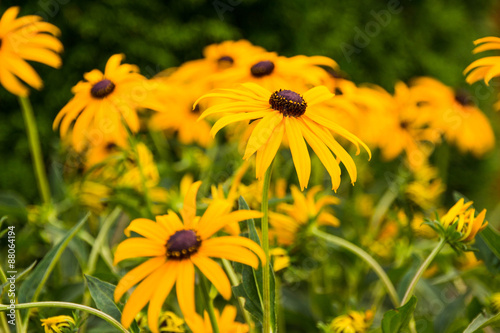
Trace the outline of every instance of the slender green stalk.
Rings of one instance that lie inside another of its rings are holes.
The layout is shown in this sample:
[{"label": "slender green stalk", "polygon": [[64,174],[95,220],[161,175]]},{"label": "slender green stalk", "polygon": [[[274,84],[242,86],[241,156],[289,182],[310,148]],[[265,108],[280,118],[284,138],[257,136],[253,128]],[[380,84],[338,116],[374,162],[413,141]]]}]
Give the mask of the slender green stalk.
[{"label": "slender green stalk", "polygon": [[370,221],[370,227],[375,235],[379,227],[382,219],[398,195],[398,189],[397,185],[390,185],[379,201],[376,206],[373,214]]},{"label": "slender green stalk", "polygon": [[315,225],[311,230],[314,235],[330,243],[341,247],[353,253],[365,261],[375,272],[383,283],[386,288],[390,298],[392,302],[395,307],[399,307],[400,305],[399,299],[396,290],[394,286],[385,272],[375,259],[371,256],[365,251],[357,246],[341,238],[334,235],[329,234],[319,230]]},{"label": "slender green stalk", "polygon": [[[79,304],[67,302],[47,301],[45,302],[37,302],[18,304],[14,305],[16,309],[21,309],[42,308],[47,307],[51,308],[53,307],[74,309],[83,311],[94,315],[105,320],[106,321],[121,332],[126,333],[130,332],[122,326],[119,322],[109,315],[103,312],[93,308]],[[7,305],[0,304],[0,312],[5,311],[9,309]]]},{"label": "slender green stalk", "polygon": [[200,281],[201,289],[202,293],[205,300],[206,308],[207,312],[208,312],[212,327],[213,333],[220,333],[220,332],[215,314],[213,303],[211,298],[210,297],[206,279],[202,276],[201,277]]},{"label": "slender green stalk", "polygon": [[262,247],[266,256],[266,262],[263,266],[263,332],[268,333],[272,332],[271,323],[271,308],[270,273],[270,256],[269,252],[268,217],[268,195],[273,164],[272,162],[265,174],[264,178],[261,208],[263,215],[261,222],[262,236]]},{"label": "slender green stalk", "polygon": [[5,314],[5,313],[2,312],[0,315],[0,321],[2,329],[5,333],[6,333],[10,332],[10,328],[9,328]]},{"label": "slender green stalk", "polygon": [[86,274],[90,275],[94,272],[97,262],[98,256],[102,249],[103,248],[109,245],[105,244],[108,233],[114,222],[115,222],[121,211],[120,207],[116,207],[107,217],[103,223],[96,238],[94,242],[90,253],[87,267]]},{"label": "slender green stalk", "polygon": [[41,149],[39,136],[33,111],[30,101],[27,97],[19,97],[19,101],[21,108],[26,128],[30,149],[34,165],[34,170],[36,175],[38,187],[42,199],[45,204],[50,203],[51,199],[50,190],[44,165]]},{"label": "slender green stalk", "polygon": [[[234,287],[238,286],[240,282],[230,262],[226,259],[222,259],[222,263],[231,283]],[[245,321],[249,327],[249,333],[254,333],[254,329],[253,322],[248,312],[245,310],[244,305],[244,298],[240,297],[237,297],[237,300]]]},{"label": "slender green stalk", "polygon": [[403,306],[409,299],[413,294],[413,292],[419,280],[432,261],[444,246],[446,243],[446,239],[442,238],[438,244],[421,265],[418,270],[414,277],[410,283],[406,292],[403,298],[402,302]]}]

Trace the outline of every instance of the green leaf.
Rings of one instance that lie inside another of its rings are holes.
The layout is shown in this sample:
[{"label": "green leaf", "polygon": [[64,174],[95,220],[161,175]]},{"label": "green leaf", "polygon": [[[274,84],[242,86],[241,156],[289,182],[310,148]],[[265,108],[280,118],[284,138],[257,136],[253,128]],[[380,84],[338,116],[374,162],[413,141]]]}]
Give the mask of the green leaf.
[{"label": "green leaf", "polygon": [[82,218],[78,224],[74,226],[56,246],[50,250],[35,268],[33,271],[20,287],[19,294],[19,303],[23,303],[36,301],[41,290],[63,252],[71,240],[85,223],[90,215],[88,213],[84,218]]},{"label": "green leaf", "polygon": [[[245,298],[245,307],[252,315],[255,319],[257,325],[262,324],[263,318],[262,292],[263,288],[262,277],[263,273],[261,265],[256,271],[247,265],[245,265],[234,263],[235,271],[242,275],[242,283],[236,287],[233,287],[233,290],[237,296]],[[271,302],[271,325],[274,333],[277,329],[275,293],[275,275],[271,264],[270,266],[270,280]],[[253,219],[246,220],[248,231],[248,237],[259,245],[261,244]],[[240,196],[239,201],[239,210],[248,210],[249,208],[244,198]]]},{"label": "green leaf", "polygon": [[476,237],[476,241],[474,245],[479,251],[477,254],[478,258],[483,260],[487,268],[495,274],[500,273],[500,235],[489,225]]},{"label": "green leaf", "polygon": [[500,313],[493,315],[485,315],[481,313],[474,319],[464,331],[463,333],[472,333],[477,331],[488,326],[490,326],[495,323],[499,323],[500,321]]},{"label": "green leaf", "polygon": [[500,259],[500,233],[492,228],[489,224],[479,235],[485,242],[498,259]]},{"label": "green leaf", "polygon": [[[91,296],[95,303],[97,308],[103,312],[111,316],[118,321],[122,320],[121,319],[121,312],[120,310],[114,301],[114,291],[116,286],[107,282],[101,280],[95,277],[89,275],[85,275],[85,277]],[[139,328],[137,324],[134,320],[130,328],[132,332],[139,333]]]},{"label": "green leaf", "polygon": [[410,320],[415,309],[416,304],[417,300],[415,296],[412,297],[407,303],[400,307],[396,309],[391,310],[385,313],[382,320],[382,333],[397,333],[402,331],[400,330],[406,329]]}]

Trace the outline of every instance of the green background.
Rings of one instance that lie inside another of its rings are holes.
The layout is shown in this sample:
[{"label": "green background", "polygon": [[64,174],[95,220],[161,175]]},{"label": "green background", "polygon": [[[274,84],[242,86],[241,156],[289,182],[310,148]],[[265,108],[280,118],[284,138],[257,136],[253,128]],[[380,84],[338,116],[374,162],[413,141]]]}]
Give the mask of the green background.
[{"label": "green background", "polygon": [[[213,1],[192,0],[188,1],[76,0],[41,0],[37,1],[1,1],[0,12],[13,5],[21,5],[21,15],[39,14],[62,30],[61,39],[65,47],[62,69],[57,70],[38,64],[33,64],[44,80],[45,87],[41,92],[33,91],[31,98],[39,127],[44,155],[48,170],[56,169],[62,162],[58,156],[58,136],[50,127],[58,111],[73,97],[69,89],[82,78],[83,73],[95,68],[103,69],[108,58],[114,53],[125,53],[127,62],[139,65],[143,74],[149,77],[166,68],[180,65],[185,61],[200,58],[204,46],[225,40],[246,38],[255,44],[287,56],[302,54],[329,56],[336,60],[355,83],[372,82],[392,91],[395,82],[423,75],[432,76],[453,87],[464,87],[470,91],[495,124],[499,121],[491,106],[496,97],[496,89],[479,84],[469,87],[464,80],[462,70],[478,56],[472,56],[473,40],[484,36],[499,35],[500,6],[492,0],[462,1],[441,0],[363,1],[302,1],[294,0],[260,1],[221,0]],[[1,120],[0,125],[0,188],[19,195],[29,203],[38,203],[36,185],[21,113],[16,98],[0,87]],[[492,204],[492,193],[499,193],[500,181],[492,153],[484,162],[452,152],[451,169],[448,188],[458,189],[481,203]]]}]

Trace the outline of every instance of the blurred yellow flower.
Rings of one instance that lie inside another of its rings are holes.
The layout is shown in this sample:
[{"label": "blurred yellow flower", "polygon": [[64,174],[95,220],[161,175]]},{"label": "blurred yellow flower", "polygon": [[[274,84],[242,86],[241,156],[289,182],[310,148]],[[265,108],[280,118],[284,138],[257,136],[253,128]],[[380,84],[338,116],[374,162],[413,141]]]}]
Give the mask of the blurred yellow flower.
[{"label": "blurred yellow flower", "polygon": [[75,150],[81,151],[89,140],[95,143],[104,137],[127,137],[127,132],[123,124],[123,121],[134,134],[139,130],[140,125],[137,113],[137,108],[147,108],[155,110],[161,110],[163,106],[157,99],[160,82],[149,82],[145,77],[139,74],[138,66],[127,64],[120,64],[124,58],[124,54],[114,54],[107,62],[104,73],[96,69],[84,74],[84,80],[75,85],[72,89],[74,96],[57,115],[53,123],[54,131],[60,126],[60,134],[63,139],[67,135],[71,123],[75,121],[72,132],[72,143]]},{"label": "blurred yellow flower", "polygon": [[453,91],[451,88],[432,78],[423,77],[414,80],[412,86],[413,91],[418,93],[418,98],[421,103],[425,103],[425,107],[434,115],[431,119],[431,126],[444,133],[446,140],[451,143],[456,145],[462,152],[470,152],[478,158],[494,148],[495,140],[494,134],[489,120],[486,116],[473,102],[471,96],[464,90]]},{"label": "blurred yellow flower", "polygon": [[270,249],[269,253],[270,253],[272,259],[273,269],[276,272],[281,270],[290,266],[290,256],[289,258],[288,253],[285,249],[278,247]]},{"label": "blurred yellow flower", "polygon": [[20,7],[11,7],[4,12],[0,20],[0,84],[13,94],[23,97],[25,97],[29,94],[29,90],[19,79],[35,89],[39,90],[43,87],[43,83],[40,77],[36,72],[25,60],[33,61],[45,64],[54,68],[59,68],[61,65],[61,59],[59,55],[63,50],[63,45],[56,37],[60,35],[60,30],[55,26],[49,23],[42,21],[42,17],[35,15],[30,15],[18,18]]},{"label": "blurred yellow flower", "polygon": [[483,209],[475,218],[475,209],[469,207],[474,203],[471,201],[464,203],[463,197],[439,220],[445,229],[452,228],[462,234],[458,241],[463,242],[469,242],[473,240],[478,232],[482,230],[487,226],[488,222],[485,221],[486,209]]},{"label": "blurred yellow flower", "polygon": [[491,295],[490,300],[490,305],[492,309],[495,313],[499,313],[500,311],[500,293],[495,293]]},{"label": "blurred yellow flower", "polygon": [[413,172],[413,180],[407,186],[405,191],[409,199],[426,211],[437,207],[440,196],[445,190],[445,186],[440,178],[439,178],[437,169],[426,162],[425,162]]},{"label": "blurred yellow flower", "polygon": [[[226,305],[221,314],[218,309],[215,309],[215,315],[218,325],[220,333],[245,333],[249,332],[249,328],[247,324],[245,324],[235,321],[237,313],[237,308],[231,305]],[[195,333],[213,333],[212,326],[207,312],[205,310],[204,315],[204,329],[199,331],[192,331]]]},{"label": "blurred yellow flower", "polygon": [[373,311],[369,310],[365,312],[355,311],[349,311],[347,314],[339,316],[333,319],[329,326],[332,333],[363,333],[367,332],[371,325],[373,318]]},{"label": "blurred yellow flower", "polygon": [[181,333],[185,332],[184,325],[185,321],[177,316],[176,314],[170,311],[164,311],[160,316],[158,321],[159,323],[159,332],[172,333]]},{"label": "blurred yellow flower", "polygon": [[196,216],[196,196],[201,182],[195,182],[188,189],[181,212],[182,222],[177,214],[171,211],[166,215],[156,217],[156,222],[142,218],[133,220],[125,232],[129,236],[132,231],[144,237],[128,238],[118,245],[114,259],[115,264],[127,259],[142,257],[153,257],[124,275],[115,289],[114,298],[117,303],[128,289],[139,283],[127,301],[122,314],[122,324],[128,328],[138,312],[149,302],[148,313],[148,321],[150,328],[154,333],[158,333],[158,320],[162,304],[176,283],[177,299],[186,321],[193,330],[202,328],[202,320],[195,310],[194,288],[195,280],[195,266],[206,276],[225,299],[231,298],[231,285],[222,268],[210,257],[223,258],[239,262],[257,268],[260,260],[265,263],[265,252],[255,243],[247,238],[236,236],[228,236],[209,239],[210,237],[227,224],[251,218],[257,218],[262,216],[261,212],[243,210],[230,213],[231,206],[225,201],[214,201],[201,217]]},{"label": "blurred yellow flower", "polygon": [[288,140],[294,165],[297,173],[301,189],[307,187],[311,171],[311,162],[305,141],[307,141],[327,170],[331,177],[333,190],[340,186],[340,170],[339,163],[333,153],[346,167],[353,184],[356,180],[357,174],[355,163],[352,158],[333,136],[330,131],[334,132],[352,142],[357,148],[357,153],[361,152],[358,145],[362,145],[371,155],[369,148],[357,137],[318,111],[318,105],[333,97],[326,87],[322,86],[310,89],[302,96],[292,90],[278,90],[273,93],[253,83],[242,84],[238,89],[223,89],[202,96],[195,104],[201,99],[213,97],[225,98],[231,101],[211,106],[201,115],[200,119],[215,114],[226,114],[216,122],[212,128],[211,132],[214,136],[220,129],[232,123],[253,120],[257,123],[248,141],[243,159],[246,159],[256,153],[256,177],[261,179],[273,160],[285,136]]},{"label": "blurred yellow flower", "polygon": [[73,318],[69,316],[63,315],[59,315],[61,316],[56,316],[45,319],[41,319],[42,327],[44,327],[44,332],[47,333],[60,333],[63,331],[60,329],[69,328],[73,328],[76,324]]},{"label": "blurred yellow flower", "polygon": [[312,187],[305,196],[296,186],[292,185],[291,190],[292,196],[294,200],[293,204],[283,203],[278,204],[276,210],[280,213],[274,212],[269,212],[269,221],[272,227],[270,231],[271,237],[276,237],[277,243],[286,246],[292,245],[295,241],[299,232],[313,221],[319,225],[328,225],[337,227],[341,224],[338,219],[334,216],[332,211],[327,206],[337,204],[340,202],[338,198],[332,195],[323,195],[316,199],[315,198],[318,193],[323,190],[320,185]]}]

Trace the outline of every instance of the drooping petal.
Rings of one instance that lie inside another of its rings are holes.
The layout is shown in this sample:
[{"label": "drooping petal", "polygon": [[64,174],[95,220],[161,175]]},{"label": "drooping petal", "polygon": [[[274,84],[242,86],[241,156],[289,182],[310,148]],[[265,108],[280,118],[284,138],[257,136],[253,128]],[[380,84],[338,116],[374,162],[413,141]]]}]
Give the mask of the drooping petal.
[{"label": "drooping petal", "polygon": [[231,285],[227,276],[223,270],[216,262],[209,258],[198,254],[195,254],[190,258],[194,264],[200,269],[204,276],[208,278],[223,297],[228,301],[231,297]]},{"label": "drooping petal", "polygon": [[185,318],[192,318],[196,316],[195,305],[194,284],[195,286],[195,272],[193,263],[189,260],[180,260],[179,262],[177,283],[176,284],[176,289],[177,299],[182,312]]},{"label": "drooping petal", "polygon": [[295,166],[297,173],[300,185],[302,190],[307,186],[309,179],[311,171],[311,162],[308,150],[298,123],[297,119],[286,117],[284,120],[287,137],[289,142],[292,155],[293,162]]},{"label": "drooping petal", "polygon": [[242,247],[246,247],[253,251],[260,258],[262,263],[265,263],[266,261],[265,253],[259,245],[253,241],[247,238],[238,236],[226,236],[222,237],[214,238],[204,241],[201,245],[207,248],[212,246],[216,246],[233,245]]},{"label": "drooping petal", "polygon": [[253,130],[248,140],[248,141],[243,159],[246,159],[252,155],[262,146],[267,143],[269,139],[273,133],[276,127],[279,125],[283,118],[283,116],[280,112],[274,111],[276,112],[271,112],[266,116],[261,119]]},{"label": "drooping petal", "polygon": [[201,220],[198,227],[197,234],[203,239],[207,239],[225,226],[229,224],[238,222],[244,220],[262,217],[262,213],[257,211],[240,210],[232,212],[217,219],[202,224]]}]

